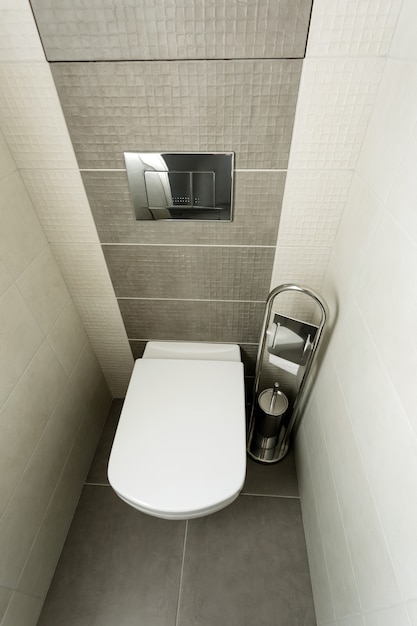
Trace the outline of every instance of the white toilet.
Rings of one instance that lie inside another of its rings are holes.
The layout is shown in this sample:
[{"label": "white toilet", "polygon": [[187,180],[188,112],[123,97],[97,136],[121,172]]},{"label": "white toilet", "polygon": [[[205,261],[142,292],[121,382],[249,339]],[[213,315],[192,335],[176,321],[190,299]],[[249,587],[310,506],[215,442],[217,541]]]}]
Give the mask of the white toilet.
[{"label": "white toilet", "polygon": [[246,467],[246,434],[243,365],[240,359],[240,350],[237,345],[178,342],[148,342],[142,358],[136,361],[121,414],[109,461],[108,472],[109,482],[121,499],[142,512],[165,519],[188,519],[204,516],[220,510],[236,499],[244,483]]}]

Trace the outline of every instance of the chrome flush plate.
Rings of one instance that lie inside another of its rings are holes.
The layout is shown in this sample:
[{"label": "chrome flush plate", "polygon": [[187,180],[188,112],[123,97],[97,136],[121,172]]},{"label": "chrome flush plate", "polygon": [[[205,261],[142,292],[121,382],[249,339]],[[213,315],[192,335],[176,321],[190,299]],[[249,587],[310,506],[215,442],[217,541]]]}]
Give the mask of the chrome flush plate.
[{"label": "chrome flush plate", "polygon": [[166,153],[144,152],[124,152],[129,186],[136,220],[192,220],[215,221],[232,221],[233,174],[234,160],[234,153]]}]

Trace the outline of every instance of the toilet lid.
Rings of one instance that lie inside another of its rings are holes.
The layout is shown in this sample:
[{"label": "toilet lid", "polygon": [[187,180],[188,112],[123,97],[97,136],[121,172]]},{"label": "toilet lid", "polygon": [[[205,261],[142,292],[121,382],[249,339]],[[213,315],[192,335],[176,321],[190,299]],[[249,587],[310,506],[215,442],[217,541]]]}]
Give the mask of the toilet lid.
[{"label": "toilet lid", "polygon": [[246,466],[243,367],[242,362],[189,360],[139,359],[135,364],[113,445],[109,463],[108,474],[110,484],[121,497],[141,510],[158,514],[181,515],[211,508],[234,497],[243,486]]}]

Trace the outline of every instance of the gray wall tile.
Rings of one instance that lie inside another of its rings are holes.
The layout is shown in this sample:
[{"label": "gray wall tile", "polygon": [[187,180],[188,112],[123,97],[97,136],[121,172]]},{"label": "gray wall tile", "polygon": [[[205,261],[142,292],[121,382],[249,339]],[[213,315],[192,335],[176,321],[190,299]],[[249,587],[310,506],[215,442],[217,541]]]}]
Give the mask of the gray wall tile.
[{"label": "gray wall tile", "polygon": [[73,0],[31,0],[48,61],[79,60],[172,59],[219,58],[294,58],[304,56],[312,0],[250,0],[244,3],[231,3],[213,0],[165,0],[161,2],[132,2],[128,0],[100,0],[100,10],[91,5],[91,1],[81,0],[74,4]]},{"label": "gray wall tile", "polygon": [[130,340],[130,345],[134,359],[142,358],[143,354],[147,341],[135,340]]},{"label": "gray wall tile", "polygon": [[127,299],[118,301],[129,339],[145,339],[205,341],[213,342],[250,343],[258,341],[263,317],[264,303],[242,302],[160,300],[143,300]]},{"label": "gray wall tile", "polygon": [[83,171],[82,175],[101,243],[153,243],[231,245],[275,245],[276,241],[286,175],[284,171],[256,172],[250,171],[236,172],[234,176],[234,214],[232,223],[160,221],[139,221],[135,220],[125,171],[108,172],[104,171]]},{"label": "gray wall tile", "polygon": [[214,299],[227,300],[263,300],[267,297],[275,252],[275,248],[244,247],[191,246],[105,245],[103,249],[117,297],[142,298]]},{"label": "gray wall tile", "polygon": [[302,61],[298,60],[224,61],[70,63],[56,63],[52,65],[52,71],[80,167],[88,169],[113,168],[124,168],[123,152],[127,150],[176,151],[236,151],[236,168],[268,168],[285,169],[287,165]]}]

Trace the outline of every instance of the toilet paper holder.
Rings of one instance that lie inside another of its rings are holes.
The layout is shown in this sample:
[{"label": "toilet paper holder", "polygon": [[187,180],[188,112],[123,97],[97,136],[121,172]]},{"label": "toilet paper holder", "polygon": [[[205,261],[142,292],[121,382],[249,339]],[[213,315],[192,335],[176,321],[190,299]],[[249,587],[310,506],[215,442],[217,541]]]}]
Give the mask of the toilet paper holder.
[{"label": "toilet paper holder", "polygon": [[[266,301],[264,318],[258,350],[256,365],[252,404],[248,432],[248,454],[256,460],[265,463],[272,463],[282,460],[288,452],[292,433],[299,422],[304,401],[312,376],[312,369],[328,318],[328,307],[320,295],[308,288],[293,284],[283,284],[271,291]],[[280,373],[290,374],[293,390],[292,396],[278,440],[273,450],[261,442],[262,436],[256,429],[257,423],[263,417],[259,415],[258,399],[264,356],[268,356],[268,360],[274,367],[278,381]],[[302,321],[277,312],[276,298],[286,292],[297,293],[311,299],[316,306],[319,319],[317,323]]]}]

